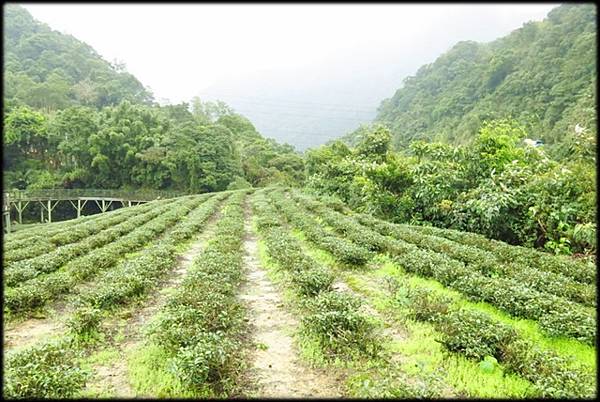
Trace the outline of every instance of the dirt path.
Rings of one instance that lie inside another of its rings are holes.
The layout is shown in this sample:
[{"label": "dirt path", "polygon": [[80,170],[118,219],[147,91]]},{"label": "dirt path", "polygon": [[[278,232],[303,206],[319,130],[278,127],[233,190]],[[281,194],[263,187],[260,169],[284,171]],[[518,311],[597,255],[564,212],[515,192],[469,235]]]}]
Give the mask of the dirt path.
[{"label": "dirt path", "polygon": [[259,388],[256,397],[296,397],[300,398],[313,397],[317,398],[341,396],[340,386],[331,375],[309,367],[299,361],[291,334],[298,325],[298,321],[283,308],[283,301],[278,291],[260,266],[258,251],[257,239],[251,227],[251,218],[248,206],[246,206],[245,226],[246,232],[244,242],[246,253],[244,257],[247,274],[247,281],[242,290],[241,298],[247,303],[255,348],[250,355],[251,362],[250,376]]},{"label": "dirt path", "polygon": [[60,333],[65,330],[65,325],[63,321],[52,317],[62,315],[58,313],[54,313],[45,318],[30,318],[17,323],[12,323],[5,326],[4,331],[3,347],[5,352],[20,350],[28,347],[43,339],[47,339],[52,336]]},{"label": "dirt path", "polygon": [[178,257],[177,267],[169,273],[154,293],[148,296],[148,302],[140,309],[136,309],[132,315],[126,320],[115,319],[105,322],[103,326],[110,333],[119,333],[119,341],[113,346],[119,355],[119,359],[112,359],[107,363],[93,365],[94,376],[86,385],[86,391],[93,394],[107,395],[118,398],[129,398],[138,396],[128,381],[128,376],[126,355],[128,351],[135,349],[143,340],[143,329],[157,312],[164,306],[168,299],[170,294],[183,280],[194,259],[200,254],[205,247],[207,242],[212,236],[221,214],[217,212],[206,222],[204,231],[195,239],[190,248]]}]

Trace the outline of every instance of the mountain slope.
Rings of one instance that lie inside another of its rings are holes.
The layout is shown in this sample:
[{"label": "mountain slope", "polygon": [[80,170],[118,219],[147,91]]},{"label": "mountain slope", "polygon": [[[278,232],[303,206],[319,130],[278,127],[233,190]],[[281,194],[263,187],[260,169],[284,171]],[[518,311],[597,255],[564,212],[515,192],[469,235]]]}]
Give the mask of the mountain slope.
[{"label": "mountain slope", "polygon": [[[596,7],[592,4],[567,4],[553,9],[544,21],[527,23],[507,36],[486,44],[467,41],[459,43],[433,63],[420,68],[415,75],[405,79],[402,87],[392,97],[382,102],[375,121],[388,126],[392,131],[395,148],[405,147],[411,140],[421,139],[463,143],[470,141],[483,121],[496,118],[513,117],[526,126],[531,137],[544,139],[549,144],[560,142],[565,133],[577,124],[595,131],[596,76]],[[356,141],[356,135],[347,137],[352,142]]]},{"label": "mountain slope", "polygon": [[153,99],[152,94],[132,75],[119,66],[114,66],[101,58],[91,47],[71,36],[53,30],[45,24],[36,21],[26,9],[16,5],[5,5],[4,10],[4,99],[12,104],[24,104],[38,108],[58,109],[73,105],[100,107],[116,104],[123,100],[128,100],[134,103],[151,103]]},{"label": "mountain slope", "polygon": [[134,76],[102,59],[92,48],[69,35],[61,34],[38,22],[23,7],[5,6],[4,91],[3,172],[5,188],[31,189],[38,188],[145,188],[200,192],[257,186],[275,183],[295,184],[303,179],[303,161],[293,148],[262,137],[248,120],[222,103],[199,103],[158,106],[152,96]]}]

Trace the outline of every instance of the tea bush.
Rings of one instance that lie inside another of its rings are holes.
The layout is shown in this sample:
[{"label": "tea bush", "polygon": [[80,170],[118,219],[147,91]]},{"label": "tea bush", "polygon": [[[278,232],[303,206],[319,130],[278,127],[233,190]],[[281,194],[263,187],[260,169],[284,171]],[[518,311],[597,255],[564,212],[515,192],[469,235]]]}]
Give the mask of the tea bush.
[{"label": "tea bush", "polygon": [[80,368],[76,362],[78,355],[78,350],[71,345],[69,341],[43,343],[7,356],[4,366],[4,380],[3,389],[5,398],[72,398],[86,383],[89,373]]},{"label": "tea bush", "polygon": [[361,305],[360,299],[346,293],[336,292],[326,292],[320,294],[309,304],[311,313],[304,317],[302,321],[302,328],[303,332],[316,338],[323,351],[331,357],[344,358],[356,351],[369,356],[376,356],[380,351],[379,339],[374,335],[374,327],[359,310]]},{"label": "tea bush", "polygon": [[515,331],[509,326],[502,324],[493,322],[487,315],[476,311],[459,310],[438,320],[437,328],[444,334],[441,342],[448,350],[464,354],[465,356],[479,360],[488,355],[493,356],[498,356],[503,347],[513,341],[517,335]]}]

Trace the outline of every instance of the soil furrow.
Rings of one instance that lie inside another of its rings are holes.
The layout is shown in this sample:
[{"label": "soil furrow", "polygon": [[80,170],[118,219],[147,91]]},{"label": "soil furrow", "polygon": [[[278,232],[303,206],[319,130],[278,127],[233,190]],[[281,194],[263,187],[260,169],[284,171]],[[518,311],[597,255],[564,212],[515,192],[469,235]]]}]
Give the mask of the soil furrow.
[{"label": "soil furrow", "polygon": [[248,305],[248,315],[251,321],[254,349],[250,354],[251,363],[250,376],[259,389],[258,397],[297,397],[304,398],[341,397],[341,392],[335,379],[325,373],[307,366],[299,360],[291,334],[299,325],[298,321],[283,308],[283,301],[278,291],[268,277],[265,270],[260,267],[257,239],[252,229],[249,208],[246,208],[246,235],[244,241],[246,253],[244,257],[247,274],[247,281],[240,296]]}]

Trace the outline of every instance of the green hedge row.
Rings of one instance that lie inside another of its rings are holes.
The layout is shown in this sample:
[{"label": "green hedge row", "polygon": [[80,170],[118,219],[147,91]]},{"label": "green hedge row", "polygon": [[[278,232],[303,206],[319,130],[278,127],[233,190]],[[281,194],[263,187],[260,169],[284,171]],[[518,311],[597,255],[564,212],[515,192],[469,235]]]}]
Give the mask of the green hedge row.
[{"label": "green hedge row", "polygon": [[[415,244],[399,239],[387,241],[387,251],[406,271],[438,280],[446,286],[460,291],[473,300],[487,302],[514,316],[536,320],[547,333],[554,336],[562,335],[571,337],[590,344],[595,343],[596,333],[596,314],[594,309],[553,294],[533,289],[533,282],[541,288],[545,276],[541,274],[525,280],[521,278],[499,277],[490,272],[482,273],[484,265],[480,266],[480,270],[472,269],[476,264],[467,264],[446,254],[451,244],[441,242],[445,247],[440,246],[440,252],[433,251],[430,247],[420,243],[421,249]],[[362,237],[369,239],[374,238],[369,227],[352,224],[348,219],[343,219],[338,212],[325,208],[322,203],[302,197],[299,203],[313,209],[335,227],[346,232],[355,231],[353,237],[359,245]],[[415,242],[421,239],[418,234],[411,235],[406,228],[399,228],[394,224],[361,215],[360,220],[373,226],[384,234],[402,236]],[[469,260],[466,250],[463,258]],[[568,282],[572,286],[576,286],[575,282]],[[472,255],[470,261],[477,261]]]},{"label": "green hedge row", "polygon": [[420,321],[431,322],[442,335],[440,341],[448,351],[462,354],[469,358],[477,360],[485,359],[489,356],[493,357],[507,369],[532,382],[539,397],[556,398],[589,398],[595,396],[595,371],[550,351],[543,350],[520,336],[514,328],[496,320],[484,312],[463,308],[457,308],[450,299],[436,294],[429,288],[413,286],[401,286],[396,289],[395,299],[402,305],[409,308],[411,316]]},{"label": "green hedge row", "polygon": [[[135,251],[156,237],[174,224],[199,203],[201,199],[194,198],[179,200],[174,204],[164,205],[158,209],[156,217],[133,230],[129,233],[104,246],[93,250],[85,255],[70,261],[61,269],[46,275],[41,275],[30,280],[18,287],[5,289],[4,300],[4,311],[13,314],[27,312],[41,306],[58,295],[69,291],[78,283],[112,266],[127,253]],[[174,214],[165,214],[169,211],[174,211]]]},{"label": "green hedge row", "polygon": [[339,261],[345,264],[355,266],[364,266],[374,254],[366,248],[356,244],[349,240],[344,239],[323,228],[321,224],[307,213],[303,212],[301,206],[291,200],[286,199],[280,191],[274,191],[270,196],[276,206],[291,224],[303,232],[307,239],[315,244],[319,247],[328,251],[334,255]]},{"label": "green hedge row", "polygon": [[287,271],[293,283],[301,295],[308,296],[313,296],[322,291],[331,290],[331,286],[334,280],[333,274],[304,253],[297,239],[290,235],[288,230],[281,226],[280,218],[276,208],[266,199],[262,193],[257,193],[253,198],[252,206],[255,214],[257,227],[267,247],[268,254],[281,267]]},{"label": "green hedge row", "polygon": [[[217,206],[229,194],[219,194],[206,201],[187,215],[183,221],[179,223],[151,245],[145,248],[136,256],[123,261],[108,271],[104,271],[96,280],[98,286],[84,291],[79,296],[79,306],[74,315],[76,317],[84,317],[84,321],[89,321],[89,316],[94,309],[98,315],[103,310],[108,310],[128,302],[132,299],[142,295],[155,286],[162,275],[172,269],[176,261],[176,248],[178,244],[189,239],[200,231],[208,218],[215,213]],[[72,325],[75,329],[82,328],[86,331],[91,330],[90,326],[79,325],[76,318]],[[175,216],[180,215],[176,210],[165,213]]]},{"label": "green hedge row", "polygon": [[[103,219],[107,215],[101,214],[94,214],[64,221],[50,223],[37,225],[33,227],[5,234],[4,242],[5,248],[16,249],[23,247],[27,247],[34,244],[41,239],[45,239],[51,236],[82,224]],[[134,208],[140,208],[146,204],[141,204],[143,205],[131,207]],[[114,214],[122,210],[120,209],[114,212]]]},{"label": "green hedge row", "polygon": [[319,264],[304,252],[298,240],[290,234],[288,229],[282,226],[278,211],[262,192],[256,192],[253,201],[253,209],[256,215],[257,226],[266,246],[268,255],[286,274],[293,287],[303,300],[306,313],[302,318],[301,333],[315,340],[324,356],[329,359],[347,359],[356,354],[375,356],[380,350],[380,342],[375,334],[373,326],[360,311],[361,300],[351,294],[332,291],[332,285],[335,278],[331,270]]},{"label": "green hedge row", "polygon": [[244,314],[243,306],[237,296],[237,290],[242,279],[243,257],[244,213],[241,206],[246,192],[236,192],[230,198],[217,225],[215,234],[201,254],[194,261],[183,282],[161,311],[149,331],[151,342],[164,349],[170,357],[169,364],[178,379],[186,386],[202,395],[220,394],[233,384],[239,367],[239,352],[244,326],[243,320]]},{"label": "green hedge row", "polygon": [[[135,214],[131,216],[126,220],[110,228],[83,239],[79,242],[60,247],[49,253],[25,260],[20,261],[10,264],[4,268],[4,275],[5,285],[9,287],[18,286],[35,277],[41,274],[54,272],[70,261],[91,251],[110,243],[123,236],[149,221],[159,215],[168,208],[172,204],[170,203],[165,205],[153,208],[139,215]],[[180,203],[183,201],[176,201]]]},{"label": "green hedge row", "polygon": [[377,232],[368,229],[347,216],[326,206],[326,205],[296,191],[291,191],[290,194],[293,200],[300,206],[313,213],[320,219],[335,230],[339,234],[357,244],[366,246],[370,251],[377,252],[383,252],[391,247],[389,239]]},{"label": "green hedge row", "polygon": [[511,262],[532,267],[538,270],[557,273],[572,278],[581,283],[595,285],[596,281],[596,266],[592,261],[580,260],[565,256],[557,256],[520,246],[513,246],[500,241],[489,239],[483,236],[472,233],[440,228],[419,226],[410,226],[411,229],[424,233],[447,238],[462,244],[476,247],[493,253],[500,262],[510,263]]},{"label": "green hedge row", "polygon": [[422,248],[445,254],[454,259],[464,262],[468,267],[478,271],[487,276],[492,277],[502,276],[515,279],[521,283],[539,291],[561,297],[588,306],[596,306],[596,289],[594,285],[580,283],[569,277],[562,274],[540,270],[525,264],[513,261],[501,261],[491,252],[467,245],[442,237],[421,233],[408,226],[395,225],[372,217],[368,215],[357,215],[358,221],[384,234],[416,245]]},{"label": "green hedge row", "polygon": [[485,301],[516,317],[521,317],[538,321],[541,328],[549,334],[555,336],[564,335],[591,344],[595,344],[596,334],[596,314],[595,310],[553,295],[545,294],[535,290],[511,278],[490,278],[466,267],[464,263],[450,258],[443,254],[419,249],[413,245],[414,251],[394,256],[395,261],[407,271],[424,277],[433,278],[450,288],[460,291],[470,299],[476,301]]},{"label": "green hedge row", "polygon": [[125,221],[131,217],[142,213],[159,205],[150,205],[146,204],[135,209],[122,208],[110,214],[104,216],[105,219],[99,220],[92,220],[76,225],[70,227],[56,233],[34,238],[29,243],[22,243],[22,247],[5,247],[5,252],[3,260],[3,265],[31,258],[51,252],[60,246],[73,243]]},{"label": "green hedge row", "polygon": [[90,373],[85,371],[78,365],[77,360],[82,352],[73,346],[72,339],[66,338],[59,341],[47,342],[25,349],[16,353],[10,353],[5,357],[3,375],[3,394],[6,399],[73,398],[80,389],[84,387]]}]

